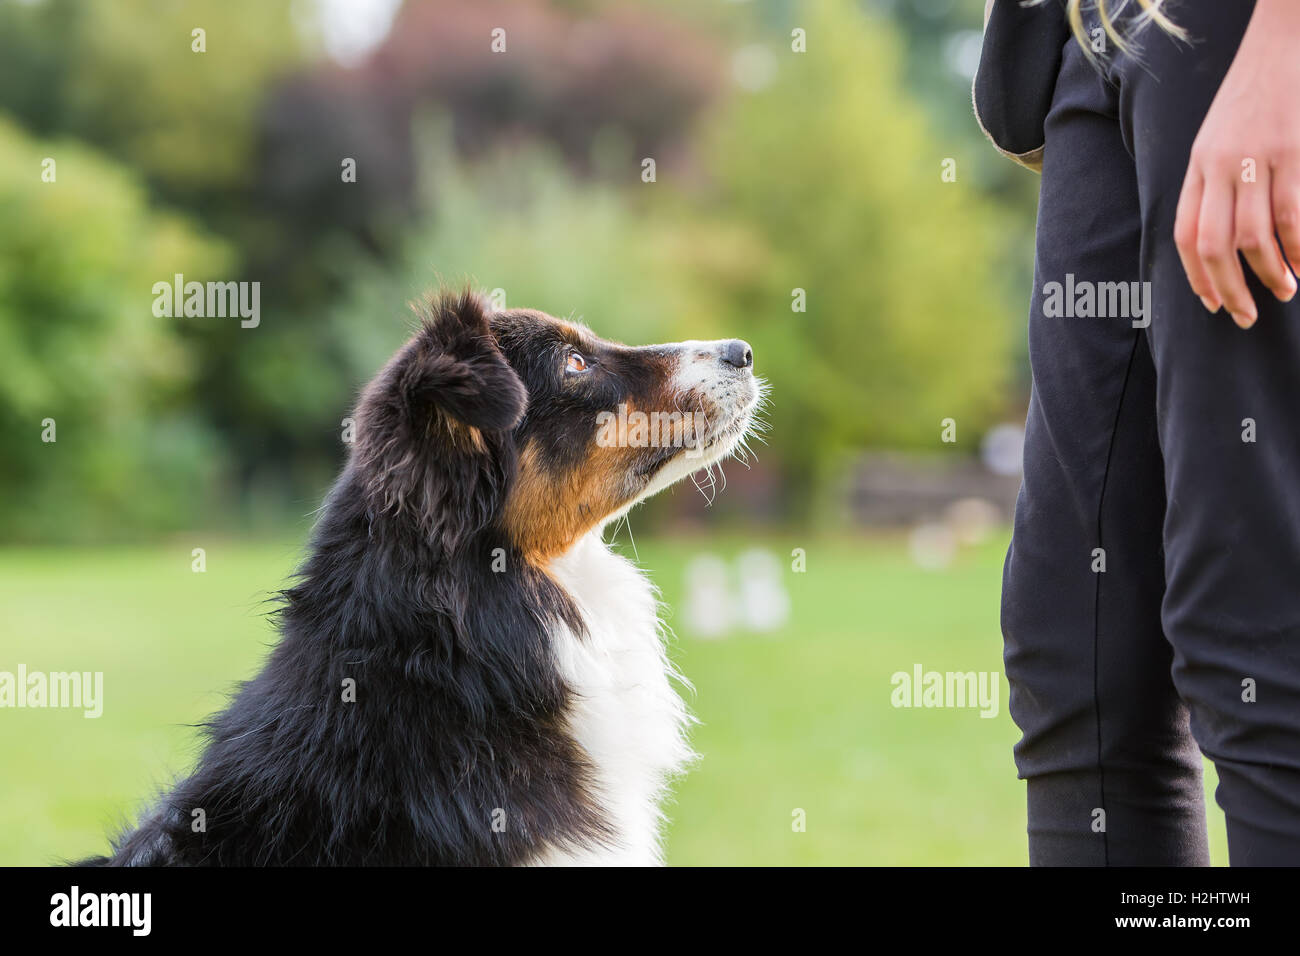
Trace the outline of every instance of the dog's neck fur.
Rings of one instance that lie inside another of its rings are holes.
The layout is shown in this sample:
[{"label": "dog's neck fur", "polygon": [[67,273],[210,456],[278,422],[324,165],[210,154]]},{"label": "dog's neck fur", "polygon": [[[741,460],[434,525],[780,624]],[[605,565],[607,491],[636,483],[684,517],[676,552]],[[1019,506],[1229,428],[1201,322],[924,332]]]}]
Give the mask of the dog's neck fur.
[{"label": "dog's neck fur", "polygon": [[564,625],[553,630],[554,650],[561,673],[570,690],[568,730],[590,758],[595,770],[592,796],[616,835],[613,845],[576,851],[553,850],[542,853],[536,862],[546,864],[653,865],[663,863],[660,834],[663,818],[660,807],[672,777],[684,770],[694,757],[685,735],[692,719],[672,683],[686,683],[667,659],[655,589],[643,573],[625,558],[610,551],[597,530],[584,537],[568,552],[551,563],[550,572],[578,606],[586,627],[587,634],[579,637]]}]

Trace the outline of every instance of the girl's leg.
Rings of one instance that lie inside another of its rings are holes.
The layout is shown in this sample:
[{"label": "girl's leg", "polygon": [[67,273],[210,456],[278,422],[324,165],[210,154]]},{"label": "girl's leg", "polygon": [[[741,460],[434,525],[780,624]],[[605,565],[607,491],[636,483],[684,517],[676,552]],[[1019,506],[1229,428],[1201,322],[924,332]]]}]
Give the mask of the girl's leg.
[{"label": "girl's leg", "polygon": [[1253,4],[1195,0],[1170,8],[1195,41],[1188,48],[1151,29],[1142,32],[1141,63],[1122,56],[1113,68],[1126,144],[1135,157],[1142,216],[1142,278],[1151,281],[1155,305],[1149,335],[1157,375],[1156,408],[1169,503],[1164,528],[1166,590],[1162,624],[1174,648],[1173,677],[1191,712],[1191,731],[1220,774],[1217,797],[1227,816],[1231,860],[1235,864],[1300,864],[1300,299],[1282,305],[1247,273],[1259,312],[1258,324],[1243,332],[1224,313],[1209,315],[1187,284],[1172,237],[1175,208],[1193,141],[1248,23]]},{"label": "girl's leg", "polygon": [[1084,317],[1047,297],[1058,283],[1060,292],[1138,281],[1142,234],[1135,167],[1121,137],[1116,98],[1071,39],[1066,49],[1047,127],[1039,213],[1034,299],[1029,322],[1030,354],[1034,383],[1027,425],[1024,478],[1005,570],[1003,616],[1011,714],[1024,734],[1014,753],[1019,772],[1027,780],[1030,862],[1037,865],[1205,865],[1208,861],[1199,755],[1188,731],[1188,718],[1170,677],[1172,651],[1161,630],[1163,485],[1155,417],[1156,381],[1144,332],[1128,316]]}]

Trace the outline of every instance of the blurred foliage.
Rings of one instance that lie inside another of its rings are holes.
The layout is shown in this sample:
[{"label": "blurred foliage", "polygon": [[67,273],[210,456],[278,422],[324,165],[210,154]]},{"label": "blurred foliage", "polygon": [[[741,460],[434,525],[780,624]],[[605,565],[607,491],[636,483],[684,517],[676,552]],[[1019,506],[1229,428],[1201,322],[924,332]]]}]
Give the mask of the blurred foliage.
[{"label": "blurred foliage", "polygon": [[[971,442],[1001,409],[1010,341],[1002,289],[985,251],[999,244],[998,211],[964,185],[962,165],[944,138],[935,135],[901,81],[900,50],[887,22],[847,10],[844,3],[823,2],[804,12],[811,53],[796,54],[777,46],[777,80],[765,91],[739,99],[710,136],[717,211],[746,224],[768,247],[768,262],[739,276],[730,294],[763,367],[776,382],[772,440],[799,472],[831,462],[845,449],[876,445],[936,447],[944,417],[959,421],[958,438]],[[806,291],[807,313],[792,312],[793,290]],[[954,182],[943,181],[943,162],[956,162]]]},{"label": "blurred foliage", "polygon": [[[942,32],[967,28],[967,14],[917,19],[901,6],[889,18],[851,0],[701,5],[682,0],[609,4],[586,0],[406,0],[387,39],[356,67],[323,58],[308,3],[0,0],[0,108],[32,135],[4,126],[5,297],[0,302],[0,335],[17,343],[1,358],[7,443],[0,534],[68,537],[292,517],[311,511],[341,454],[338,429],[354,394],[409,328],[405,305],[440,280],[506,290],[507,302],[582,318],[601,334],[631,342],[745,336],[775,389],[764,468],[777,471],[791,512],[824,486],[848,453],[870,444],[932,445],[946,416],[969,443],[1000,410],[1016,311],[1006,307],[1008,230],[972,151],[983,148],[974,129],[934,128],[941,88],[914,89],[897,22],[914,48],[942,49]],[[191,280],[260,281],[262,324],[252,331],[222,319],[155,320],[147,290],[179,271]],[[29,447],[35,415],[61,417],[59,449]],[[736,83],[742,58],[774,67],[772,85]],[[59,159],[59,183],[41,184],[38,153]],[[508,24],[508,55],[492,53],[488,33]],[[791,27],[807,29],[809,53],[790,53]],[[958,182],[941,182],[940,162],[957,158]],[[642,183],[640,161],[654,156],[658,182]],[[807,290],[808,312],[790,311],[792,289]],[[357,182],[341,179],[343,159],[357,160]],[[194,28],[206,30],[206,53],[191,51]],[[149,476],[126,503],[136,473]]]},{"label": "blurred foliage", "polygon": [[[149,527],[184,526],[220,460],[214,438],[183,411],[192,401],[193,360],[179,326],[153,316],[152,283],[175,273],[219,270],[229,265],[229,251],[173,216],[152,211],[140,179],[81,145],[33,140],[9,122],[0,120],[0,285],[0,425],[6,440],[0,467],[0,536],[9,539],[47,534],[84,538],[135,526]],[[56,442],[41,441],[47,418],[54,420]],[[54,183],[41,180],[46,159],[54,159]]]},{"label": "blurred foliage", "polygon": [[359,382],[370,376],[414,328],[414,318],[406,306],[435,284],[470,285],[487,293],[501,289],[506,307],[530,307],[588,323],[600,336],[640,344],[683,337],[719,321],[691,281],[690,260],[695,251],[677,230],[680,223],[654,203],[637,210],[624,191],[607,184],[579,182],[554,151],[541,148],[497,154],[470,168],[456,161],[449,143],[449,123],[435,116],[425,124],[422,153],[426,157],[424,190],[437,197],[431,214],[411,231],[392,263],[359,261],[349,277],[348,292],[332,313],[332,333],[345,343],[352,377]]},{"label": "blurred foliage", "polygon": [[[193,194],[242,187],[248,182],[260,105],[271,80],[292,70],[301,57],[288,3],[232,3],[225,0],[116,0],[112,3],[91,3],[80,0],[42,0],[34,3],[0,2],[0,78],[6,108],[38,133],[72,132],[132,166],[168,195],[193,198]],[[193,52],[193,30],[204,29],[206,53]]]},{"label": "blurred foliage", "polygon": [[[536,139],[554,143],[574,169],[584,170],[590,165],[592,144],[602,131],[614,131],[634,156],[668,156],[682,149],[692,120],[717,91],[719,59],[714,44],[682,21],[666,16],[652,5],[606,4],[579,9],[533,0],[443,0],[437,3],[410,3],[401,12],[390,37],[363,71],[417,101],[436,102],[452,114],[458,151],[469,157],[504,140]],[[504,30],[505,52],[495,54],[487,41],[497,27]]]}]

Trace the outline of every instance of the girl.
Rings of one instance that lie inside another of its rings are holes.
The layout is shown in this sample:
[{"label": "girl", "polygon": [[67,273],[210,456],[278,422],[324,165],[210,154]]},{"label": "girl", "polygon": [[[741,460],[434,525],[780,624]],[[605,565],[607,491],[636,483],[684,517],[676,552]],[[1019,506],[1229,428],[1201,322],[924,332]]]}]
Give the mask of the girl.
[{"label": "girl", "polygon": [[[977,114],[995,146],[1042,173],[1029,338],[1033,385],[1027,423],[1024,476],[1005,570],[1002,614],[1011,712],[1023,735],[1014,752],[1019,773],[1027,782],[1031,864],[1206,865],[1208,859],[1200,753],[1215,762],[1233,864],[1300,864],[1300,314],[1291,264],[1300,263],[1300,7],[1294,0],[1094,0],[1086,6],[1078,0],[990,0],[984,50],[975,86]],[[1047,285],[1098,295],[1121,288],[1148,290],[1143,315],[1044,306]]]}]

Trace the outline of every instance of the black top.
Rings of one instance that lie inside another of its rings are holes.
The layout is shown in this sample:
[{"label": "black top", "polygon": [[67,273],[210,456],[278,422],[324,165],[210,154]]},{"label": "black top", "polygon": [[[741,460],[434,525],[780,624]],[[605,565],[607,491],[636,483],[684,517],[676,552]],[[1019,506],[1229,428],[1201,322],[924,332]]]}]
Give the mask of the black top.
[{"label": "black top", "polygon": [[1072,37],[1062,3],[1057,0],[1026,6],[1017,0],[995,0],[986,26],[981,56],[973,91],[976,116],[983,130],[1000,150],[1017,158],[1036,152],[1044,146],[1044,121],[1050,107],[1065,45]]}]

